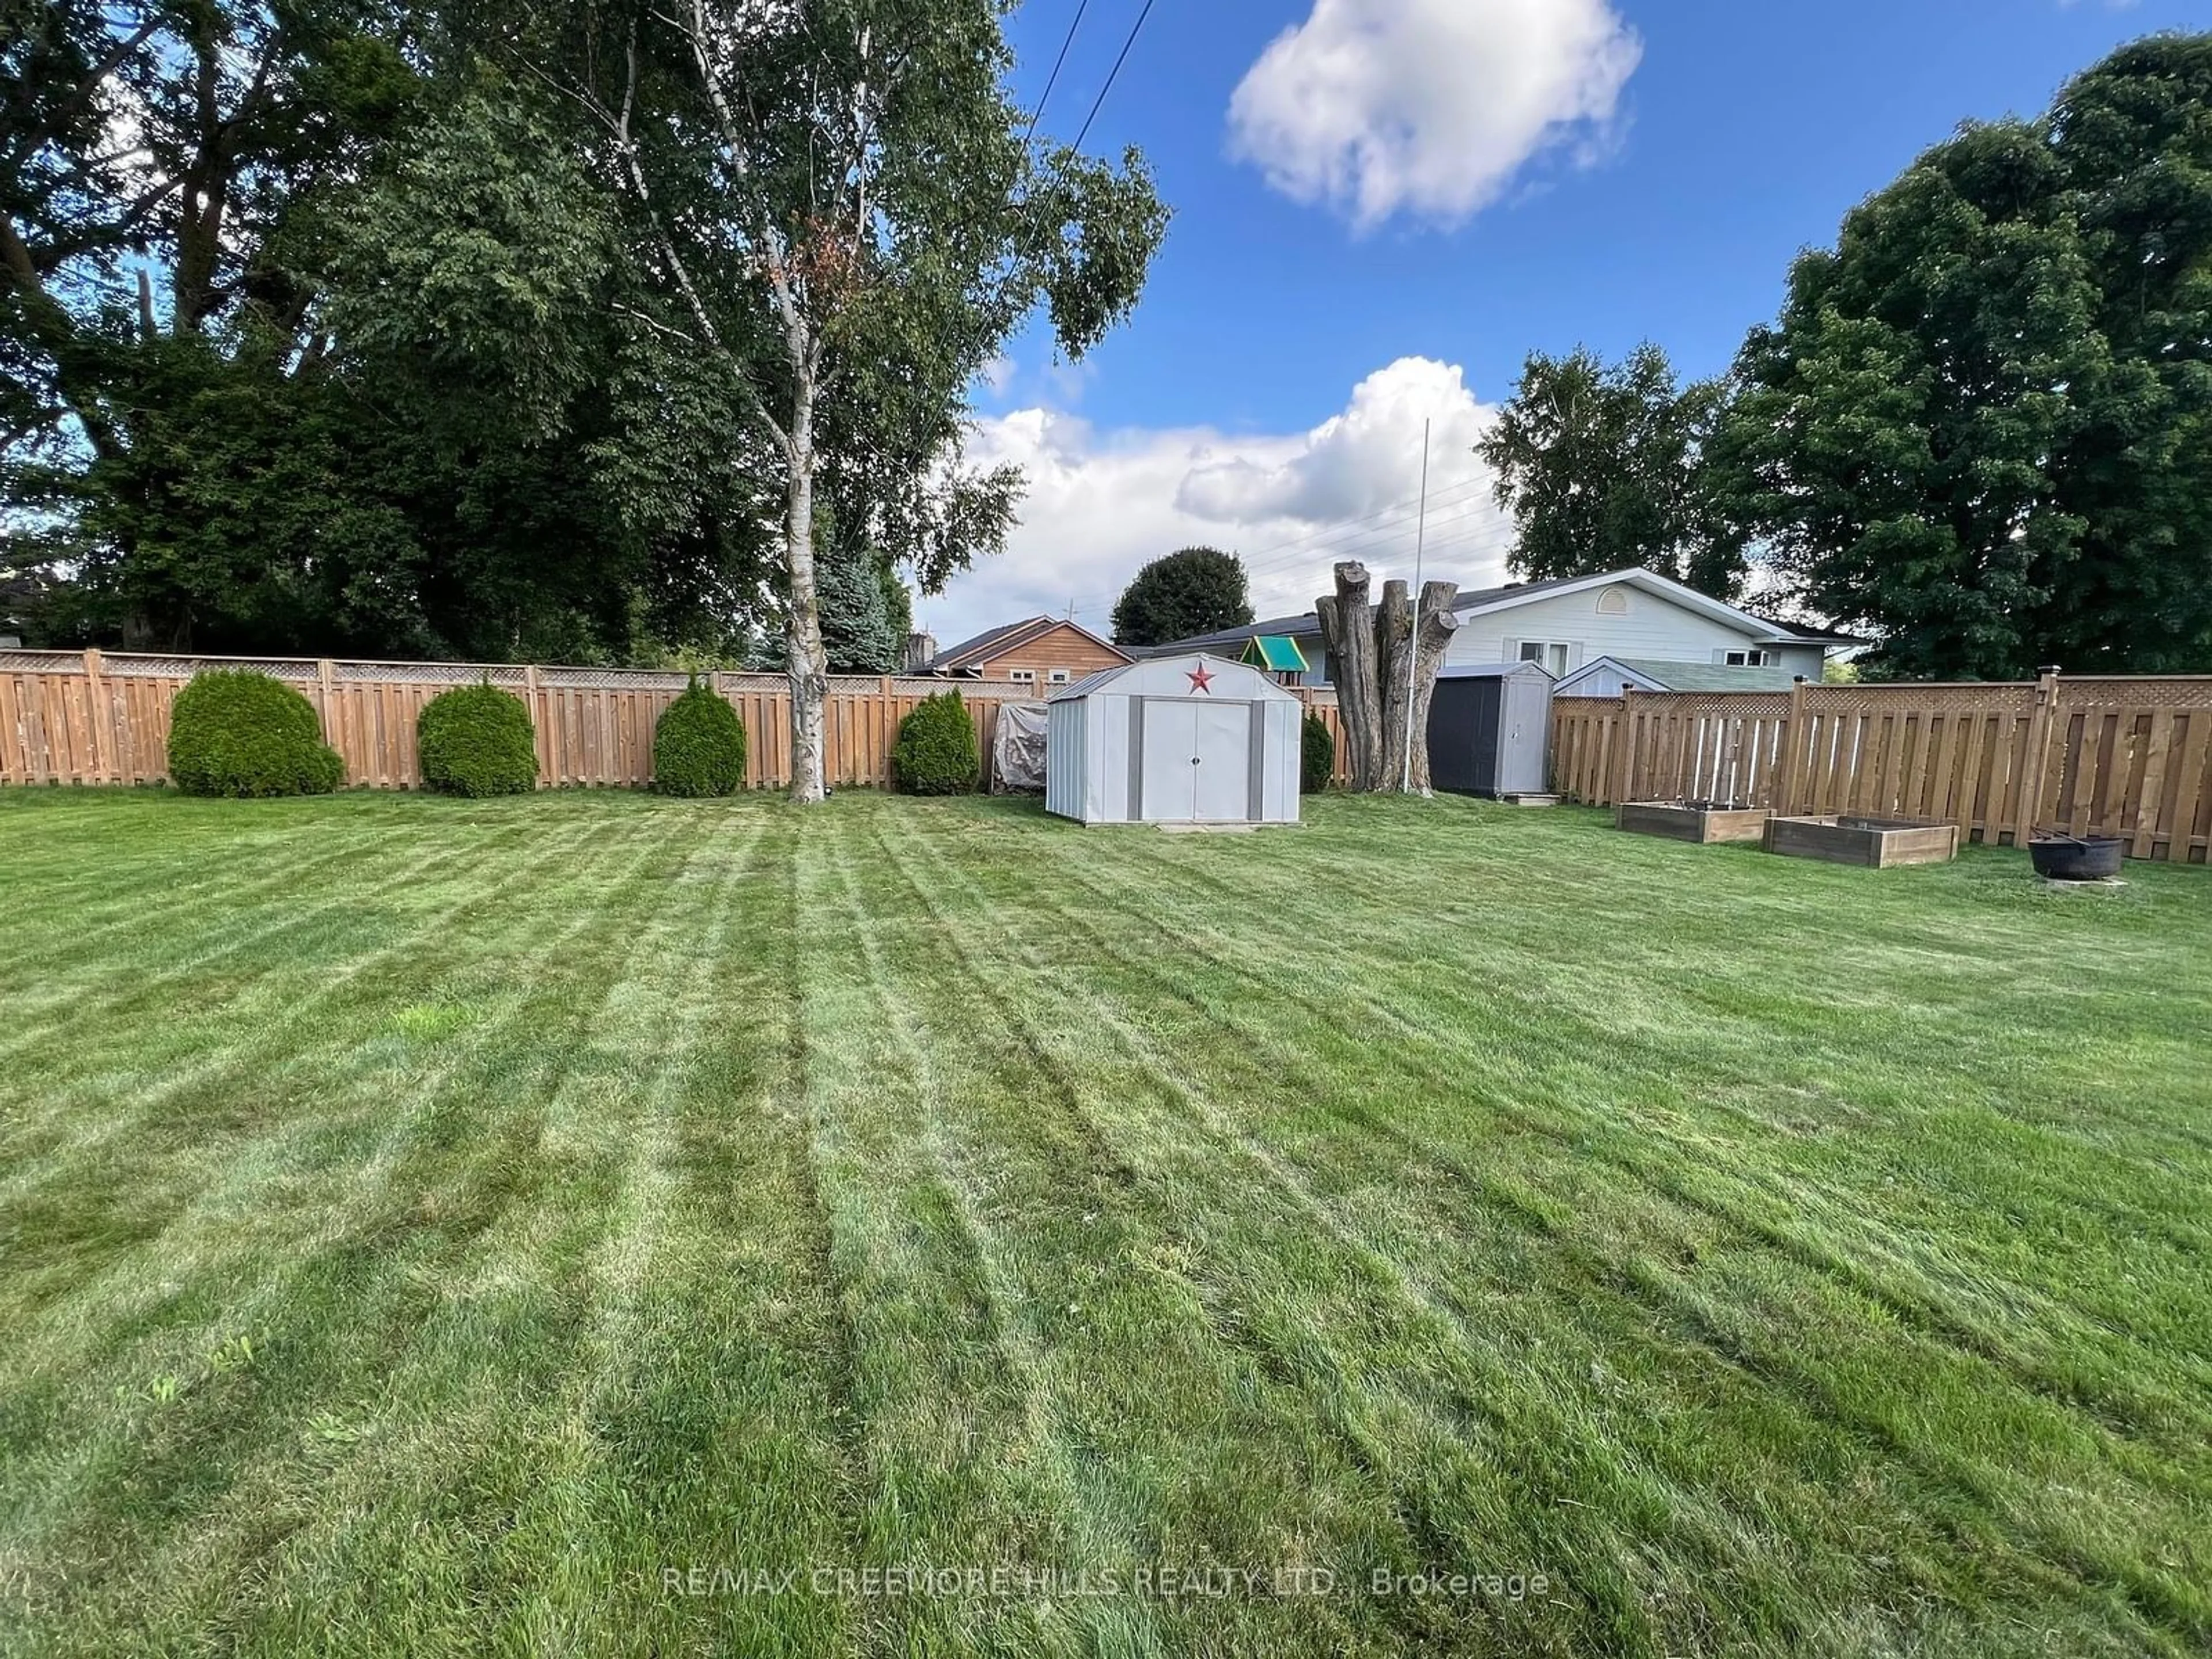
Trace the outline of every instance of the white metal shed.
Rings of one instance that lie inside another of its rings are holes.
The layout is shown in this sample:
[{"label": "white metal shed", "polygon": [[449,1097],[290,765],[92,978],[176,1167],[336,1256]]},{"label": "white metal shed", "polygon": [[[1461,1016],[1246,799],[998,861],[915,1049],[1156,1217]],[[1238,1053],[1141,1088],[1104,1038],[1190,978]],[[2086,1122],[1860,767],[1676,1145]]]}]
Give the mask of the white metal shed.
[{"label": "white metal shed", "polygon": [[1265,674],[1223,658],[1197,653],[1152,659],[1092,674],[1053,696],[1048,717],[1047,811],[1087,823],[1286,823],[1298,821],[1303,705]]}]

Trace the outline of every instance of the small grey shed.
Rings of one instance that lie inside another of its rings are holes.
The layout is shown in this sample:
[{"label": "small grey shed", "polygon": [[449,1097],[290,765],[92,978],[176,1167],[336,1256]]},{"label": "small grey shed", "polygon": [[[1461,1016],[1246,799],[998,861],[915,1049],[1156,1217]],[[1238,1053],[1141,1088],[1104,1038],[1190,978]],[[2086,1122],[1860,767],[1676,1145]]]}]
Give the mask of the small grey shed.
[{"label": "small grey shed", "polygon": [[1493,797],[1543,793],[1548,790],[1548,746],[1553,678],[1540,664],[1523,662],[1449,668],[1441,673],[1433,695],[1427,734],[1432,787],[1440,791]]},{"label": "small grey shed", "polygon": [[1286,823],[1298,821],[1303,705],[1265,674],[1223,658],[1196,653],[1151,659],[1094,673],[1054,695],[1049,706],[1046,804],[1048,811],[1088,823]]}]

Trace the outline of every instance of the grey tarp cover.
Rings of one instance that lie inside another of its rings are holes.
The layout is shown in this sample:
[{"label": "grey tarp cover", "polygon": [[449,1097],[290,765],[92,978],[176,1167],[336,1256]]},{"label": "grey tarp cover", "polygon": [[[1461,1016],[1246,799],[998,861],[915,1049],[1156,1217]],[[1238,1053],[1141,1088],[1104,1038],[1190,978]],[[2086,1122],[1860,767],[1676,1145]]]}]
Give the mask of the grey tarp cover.
[{"label": "grey tarp cover", "polygon": [[994,793],[1041,793],[1046,788],[1048,709],[1046,703],[1007,702],[1000,704],[994,741],[992,772]]}]

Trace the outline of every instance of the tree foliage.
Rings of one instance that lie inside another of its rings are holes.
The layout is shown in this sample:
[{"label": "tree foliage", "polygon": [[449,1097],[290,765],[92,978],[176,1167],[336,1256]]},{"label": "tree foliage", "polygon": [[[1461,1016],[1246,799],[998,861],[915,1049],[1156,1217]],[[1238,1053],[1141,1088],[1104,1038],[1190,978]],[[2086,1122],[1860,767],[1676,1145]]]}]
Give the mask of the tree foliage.
[{"label": "tree foliage", "polygon": [[1493,471],[1495,499],[1516,517],[1516,539],[1509,561],[1514,574],[1533,580],[1572,577],[1641,566],[1720,598],[1730,597],[1744,576],[1744,562],[1717,526],[1699,463],[1722,398],[1718,382],[1699,382],[1682,388],[1663,350],[1648,343],[1613,366],[1582,347],[1561,359],[1532,352],[1512,396],[1477,448]]},{"label": "tree foliage", "polygon": [[416,7],[391,0],[0,0],[9,97],[0,102],[0,470],[8,516],[9,605],[44,642],[592,660],[725,659],[769,629],[815,645],[809,540],[790,540],[795,510],[816,487],[874,561],[891,631],[902,632],[901,568],[929,588],[1002,541],[1021,487],[1014,470],[967,466],[959,452],[973,374],[1039,305],[1071,353],[1085,349],[1132,305],[1165,218],[1143,171],[1028,143],[1003,83],[1010,62],[994,0],[720,0]]},{"label": "tree foliage", "polygon": [[895,617],[890,596],[893,589],[902,586],[886,560],[848,533],[841,533],[842,520],[828,513],[817,520],[817,599],[825,660],[831,673],[889,674],[902,666],[908,611]]},{"label": "tree foliage", "polygon": [[1249,598],[1247,574],[1239,557],[1209,547],[1191,547],[1155,560],[1142,568],[1121,596],[1113,613],[1115,642],[1126,646],[1151,647],[1247,624],[1255,620]]},{"label": "tree foliage", "polygon": [[1018,475],[963,463],[967,388],[1024,319],[1042,307],[1063,351],[1079,358],[1133,307],[1166,222],[1147,173],[1133,150],[1115,168],[1063,147],[1035,147],[1004,83],[1012,64],[999,0],[697,0],[687,8],[611,0],[520,31],[507,49],[521,70],[558,89],[595,125],[595,164],[624,189],[626,264],[634,280],[663,283],[667,301],[654,319],[744,410],[743,443],[765,448],[756,516],[774,529],[773,578],[791,681],[793,795],[820,799],[825,672],[813,523],[818,495],[866,544],[913,569],[927,591],[1005,538],[1018,490]]},{"label": "tree foliage", "polygon": [[1799,259],[1779,320],[1751,334],[1736,366],[1737,391],[1715,442],[1717,493],[1804,605],[1883,637],[1868,672],[1894,676],[2019,678],[2049,662],[2081,672],[2212,669],[2212,36],[2157,36],[2124,48],[2073,82],[2041,119],[1968,125],[1847,216],[1837,246]]}]

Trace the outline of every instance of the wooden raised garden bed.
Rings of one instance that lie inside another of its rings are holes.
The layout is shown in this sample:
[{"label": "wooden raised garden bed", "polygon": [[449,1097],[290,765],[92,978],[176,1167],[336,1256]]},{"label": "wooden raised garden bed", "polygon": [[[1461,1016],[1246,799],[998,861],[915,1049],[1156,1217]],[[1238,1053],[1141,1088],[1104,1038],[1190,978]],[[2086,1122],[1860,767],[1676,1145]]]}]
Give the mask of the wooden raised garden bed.
[{"label": "wooden raised garden bed", "polygon": [[1771,814],[1767,810],[1681,802],[1638,802],[1620,804],[1616,810],[1616,828],[1631,832],[1656,836],[1702,844],[1760,841]]},{"label": "wooden raised garden bed", "polygon": [[1957,823],[1920,819],[1827,816],[1804,817],[1773,817],[1765,829],[1764,844],[1768,852],[1869,867],[1948,862],[1955,855],[1959,834]]}]

